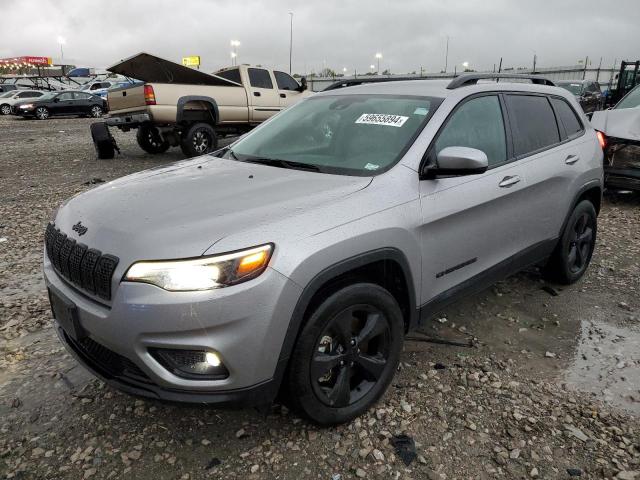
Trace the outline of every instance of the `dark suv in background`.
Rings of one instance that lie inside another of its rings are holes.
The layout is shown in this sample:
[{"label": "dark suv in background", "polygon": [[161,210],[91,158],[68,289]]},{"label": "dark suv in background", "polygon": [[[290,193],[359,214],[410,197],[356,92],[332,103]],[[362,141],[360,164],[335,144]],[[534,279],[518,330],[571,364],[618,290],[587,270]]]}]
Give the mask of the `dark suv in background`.
[{"label": "dark suv in background", "polygon": [[591,113],[601,109],[603,97],[599,83],[591,80],[565,80],[563,81],[555,81],[556,85],[569,91],[575,96],[585,113]]}]

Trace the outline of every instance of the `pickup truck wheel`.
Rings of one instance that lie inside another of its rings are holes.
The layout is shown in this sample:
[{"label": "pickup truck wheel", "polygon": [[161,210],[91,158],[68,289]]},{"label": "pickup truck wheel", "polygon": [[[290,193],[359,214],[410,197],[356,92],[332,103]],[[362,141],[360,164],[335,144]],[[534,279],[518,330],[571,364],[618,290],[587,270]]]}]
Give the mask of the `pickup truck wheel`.
[{"label": "pickup truck wheel", "polygon": [[140,126],[137,131],[136,138],[139,145],[145,152],[152,154],[158,154],[166,152],[170,145],[161,135],[157,128],[149,125]]},{"label": "pickup truck wheel", "polygon": [[204,123],[196,123],[190,127],[181,139],[180,146],[183,153],[188,157],[193,157],[206,154],[217,150],[218,146],[218,141],[216,133],[214,129],[211,125]]},{"label": "pickup truck wheel", "polygon": [[115,149],[113,140],[107,126],[104,122],[98,122],[91,124],[90,128],[93,142],[95,147],[98,159],[113,159],[115,155]]},{"label": "pickup truck wheel", "polygon": [[368,283],[359,283],[345,287],[330,296],[320,304],[310,317],[298,339],[290,359],[286,388],[290,401],[313,421],[323,425],[344,423],[362,414],[384,394],[393,377],[398,364],[404,336],[404,320],[398,303],[387,290],[377,285]]}]

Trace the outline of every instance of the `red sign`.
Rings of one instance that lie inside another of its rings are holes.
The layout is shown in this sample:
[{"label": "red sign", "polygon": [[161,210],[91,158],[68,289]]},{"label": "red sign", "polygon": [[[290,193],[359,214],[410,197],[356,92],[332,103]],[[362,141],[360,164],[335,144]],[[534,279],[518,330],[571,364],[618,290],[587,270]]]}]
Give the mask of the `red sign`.
[{"label": "red sign", "polygon": [[52,58],[48,57],[22,56],[22,57],[0,59],[0,64],[23,64],[34,65],[47,66],[52,64]]}]

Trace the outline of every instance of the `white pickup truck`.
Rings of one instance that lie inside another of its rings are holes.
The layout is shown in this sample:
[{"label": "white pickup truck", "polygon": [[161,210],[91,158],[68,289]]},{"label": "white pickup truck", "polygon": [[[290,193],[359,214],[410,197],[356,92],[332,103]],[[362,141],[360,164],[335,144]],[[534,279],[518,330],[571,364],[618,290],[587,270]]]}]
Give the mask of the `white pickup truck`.
[{"label": "white pickup truck", "polygon": [[308,95],[305,78],[299,83],[286,72],[243,65],[223,69],[210,75],[143,52],[112,66],[107,70],[144,82],[136,86],[110,90],[108,96],[109,113],[104,122],[95,123],[91,127],[92,136],[99,158],[113,158],[117,146],[108,129],[114,127],[127,131],[137,128],[137,142],[148,153],[162,153],[172,146],[180,146],[184,154],[189,157],[203,154],[216,150],[218,136],[243,133]]}]

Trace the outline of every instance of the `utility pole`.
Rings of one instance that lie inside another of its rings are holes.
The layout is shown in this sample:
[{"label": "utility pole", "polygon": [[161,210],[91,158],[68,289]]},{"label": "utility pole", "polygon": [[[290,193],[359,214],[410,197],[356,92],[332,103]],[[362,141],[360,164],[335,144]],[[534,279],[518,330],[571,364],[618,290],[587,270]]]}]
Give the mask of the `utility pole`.
[{"label": "utility pole", "polygon": [[586,74],[588,63],[589,58],[590,57],[586,56],[584,65],[583,76],[583,81],[586,77]]},{"label": "utility pole", "polygon": [[601,70],[602,62],[603,58],[601,56],[600,59],[597,72],[596,79],[596,83],[599,79],[600,71]]},{"label": "utility pole", "polygon": [[448,72],[447,71],[448,65],[448,59],[449,41],[449,37],[447,34],[446,39],[446,43],[445,58],[445,62],[444,73]]},{"label": "utility pole", "polygon": [[498,72],[499,73],[501,73],[502,65],[503,58],[501,56],[500,58]]},{"label": "utility pole", "polygon": [[293,21],[293,12],[289,12],[290,18],[290,39],[289,60],[289,73],[291,76],[292,70],[292,41]]},{"label": "utility pole", "polygon": [[534,52],[533,61],[533,65],[532,74],[535,74],[537,60],[537,56]]}]

